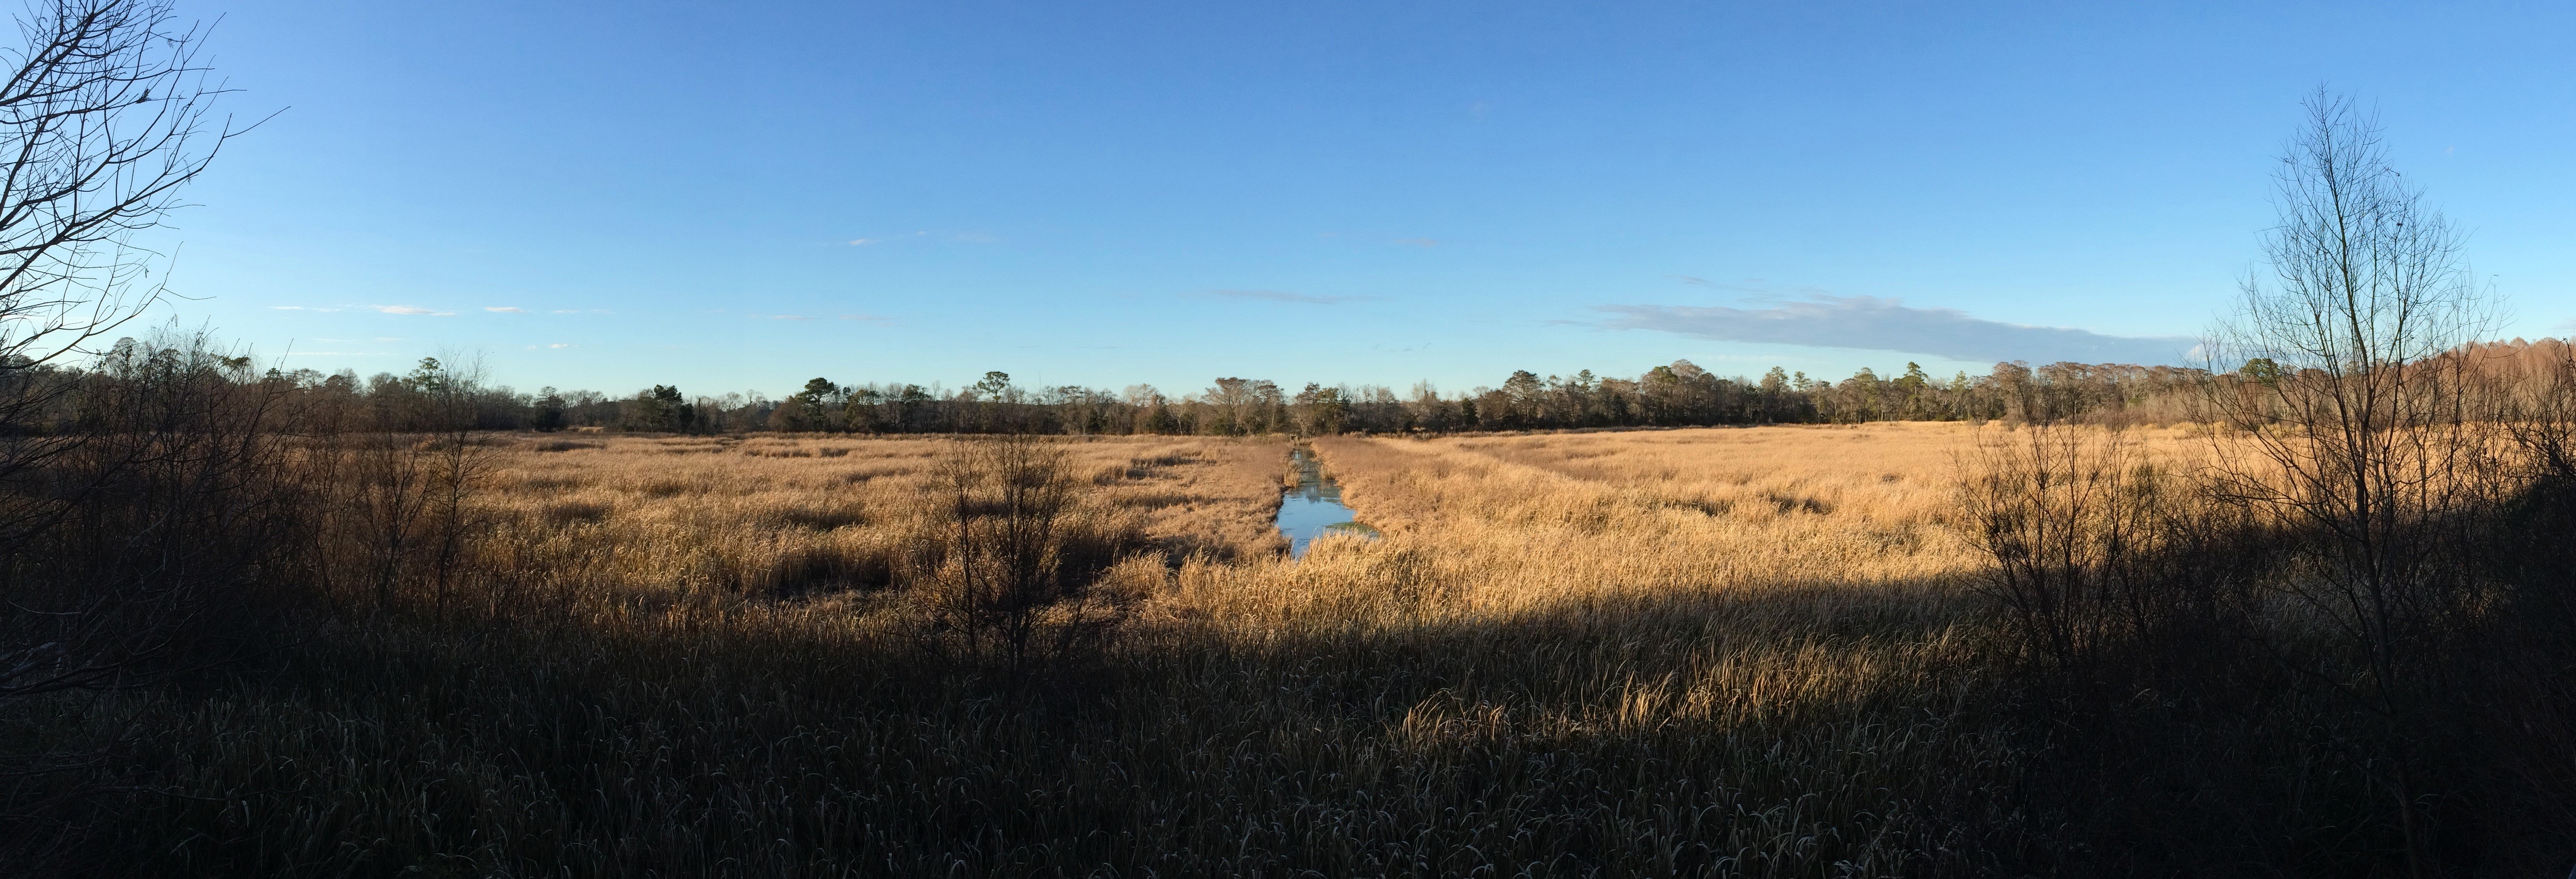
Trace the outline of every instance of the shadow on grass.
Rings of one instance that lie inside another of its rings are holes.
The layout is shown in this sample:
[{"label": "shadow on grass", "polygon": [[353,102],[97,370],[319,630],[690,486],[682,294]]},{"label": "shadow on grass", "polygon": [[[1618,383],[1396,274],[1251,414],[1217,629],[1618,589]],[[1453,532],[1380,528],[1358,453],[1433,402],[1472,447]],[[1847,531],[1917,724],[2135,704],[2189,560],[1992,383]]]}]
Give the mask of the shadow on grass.
[{"label": "shadow on grass", "polygon": [[1806,587],[1578,602],[1492,619],[1374,617],[1258,634],[1179,623],[1135,630],[1109,652],[1019,678],[925,654],[856,605],[593,615],[558,627],[514,615],[318,624],[297,644],[225,674],[56,708],[58,729],[108,723],[139,731],[123,777],[138,792],[97,805],[78,853],[100,870],[193,875],[729,875],[962,874],[1193,875],[1602,875],[2371,874],[2393,866],[2376,834],[2378,793],[2348,771],[2336,711],[2262,675],[2184,696],[2052,678],[2007,655],[1985,603],[1949,583]]}]

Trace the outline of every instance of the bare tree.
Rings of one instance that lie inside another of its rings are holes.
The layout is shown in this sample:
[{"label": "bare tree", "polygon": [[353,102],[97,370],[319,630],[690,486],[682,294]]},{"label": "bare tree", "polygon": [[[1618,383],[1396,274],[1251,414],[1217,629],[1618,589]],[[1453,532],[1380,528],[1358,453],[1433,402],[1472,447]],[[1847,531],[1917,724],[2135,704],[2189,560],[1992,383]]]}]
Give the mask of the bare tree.
[{"label": "bare tree", "polygon": [[2478,417],[2475,368],[2453,352],[2489,327],[2489,310],[2461,260],[2461,237],[2389,164],[2378,124],[2346,98],[2321,92],[2306,102],[2303,126],[2287,145],[2275,182],[2280,222],[2266,235],[2264,272],[2243,281],[2241,310],[2207,345],[2218,365],[2246,364],[2210,398],[2224,423],[2213,469],[2219,493],[2291,533],[2310,534],[2299,571],[2277,579],[2283,597],[2360,670],[2343,675],[2310,665],[2313,676],[2378,715],[2392,751],[2385,778],[2396,798],[2411,864],[2418,874],[2436,870],[2423,821],[2425,792],[2410,757],[2438,644],[2451,623],[2475,603],[2454,536],[2493,501],[2496,420]]},{"label": "bare tree", "polygon": [[[278,387],[248,374],[249,360],[218,351],[201,337],[102,352],[92,346],[166,296],[153,271],[160,257],[134,240],[178,206],[179,193],[241,129],[212,115],[215,99],[226,91],[199,60],[204,29],[179,21],[167,0],[51,0],[33,4],[17,17],[22,43],[0,49],[0,699],[123,685],[171,654],[184,634],[208,629],[206,598],[237,588],[291,530],[293,486],[282,475],[284,452],[271,427]],[[73,751],[0,755],[0,811],[43,815],[82,787],[47,788],[59,771],[101,759],[104,742]],[[104,354],[86,371],[63,369],[60,360]],[[41,417],[68,415],[75,423],[37,424]],[[13,843],[0,859],[34,855]],[[69,400],[90,410],[65,412]]]},{"label": "bare tree", "polygon": [[1014,672],[1026,671],[1033,660],[1062,656],[1095,640],[1118,622],[1116,610],[1089,589],[1102,563],[1116,557],[1118,548],[1091,535],[1079,515],[1080,486],[1064,448],[1028,433],[958,440],[937,464],[934,483],[941,493],[931,503],[931,532],[915,545],[912,578],[922,593],[930,635],[961,642],[970,655],[993,652]]},{"label": "bare tree", "polygon": [[[0,49],[0,141],[0,486],[23,476],[66,445],[32,438],[25,423],[68,389],[65,383],[39,380],[54,362],[67,355],[94,353],[88,346],[143,312],[167,294],[151,275],[157,255],[136,246],[133,235],[158,225],[177,202],[180,189],[204,170],[224,142],[244,130],[212,116],[214,100],[226,90],[199,60],[204,30],[179,20],[166,0],[54,0],[37,4],[16,19],[25,42],[16,49]],[[23,535],[61,507],[57,504],[10,504],[0,511],[0,539]]]}]

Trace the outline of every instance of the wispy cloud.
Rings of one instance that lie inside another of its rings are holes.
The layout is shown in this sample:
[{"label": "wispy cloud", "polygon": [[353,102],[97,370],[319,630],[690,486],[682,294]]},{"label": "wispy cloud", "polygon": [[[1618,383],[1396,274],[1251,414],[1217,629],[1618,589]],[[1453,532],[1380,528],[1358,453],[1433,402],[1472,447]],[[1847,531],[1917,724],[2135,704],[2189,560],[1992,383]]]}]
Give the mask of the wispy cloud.
[{"label": "wispy cloud", "polygon": [[1655,330],[1711,340],[1895,351],[1970,361],[2003,361],[2168,364],[2183,362],[2197,341],[2188,337],[2107,335],[2080,329],[2022,325],[1977,318],[1957,309],[1909,307],[1892,298],[1809,294],[1801,300],[1779,302],[1763,308],[1736,308],[1720,306],[1615,305],[1595,307],[1616,316],[1598,325],[1609,328]]},{"label": "wispy cloud", "polygon": [[832,320],[870,322],[892,322],[893,318],[862,313],[856,314],[845,313],[827,317],[821,316],[790,314],[764,315],[748,313],[747,317],[758,319],[781,320],[803,322],[807,321]]},{"label": "wispy cloud", "polygon": [[1690,275],[1668,275],[1670,279],[1687,285],[1705,286],[1751,294],[1761,297],[1772,297],[1784,292],[1806,295],[1829,295],[1827,290],[1810,286],[1795,287],[1783,290],[1760,278],[1750,278],[1737,281],[1715,281]]},{"label": "wispy cloud", "polygon": [[399,315],[436,316],[454,316],[455,312],[446,312],[406,305],[372,305],[368,307],[381,313]]},{"label": "wispy cloud", "polygon": [[1425,248],[1436,247],[1442,242],[1438,239],[1425,236],[1404,236],[1383,230],[1364,230],[1360,231],[1329,231],[1316,233],[1319,239],[1330,240],[1348,240],[1362,244],[1377,244],[1386,243]]},{"label": "wispy cloud", "polygon": [[981,231],[958,231],[938,232],[922,230],[908,233],[849,239],[844,246],[861,247],[916,241],[937,241],[982,244],[997,243],[1001,240],[997,236]]},{"label": "wispy cloud", "polygon": [[1353,296],[1319,295],[1270,290],[1244,290],[1223,289],[1205,291],[1197,295],[1212,298],[1316,304],[1332,304],[1374,300],[1380,297],[1368,296]]},{"label": "wispy cloud", "polygon": [[486,306],[483,310],[489,312],[522,314],[531,313],[526,309],[513,306],[490,307]]}]

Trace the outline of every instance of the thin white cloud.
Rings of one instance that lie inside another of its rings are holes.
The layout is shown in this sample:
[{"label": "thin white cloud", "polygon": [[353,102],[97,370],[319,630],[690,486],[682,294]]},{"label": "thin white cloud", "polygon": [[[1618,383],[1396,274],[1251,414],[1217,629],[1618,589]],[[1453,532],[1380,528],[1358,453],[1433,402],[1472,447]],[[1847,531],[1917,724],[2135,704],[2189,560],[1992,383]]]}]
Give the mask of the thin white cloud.
[{"label": "thin white cloud", "polygon": [[844,246],[863,247],[885,244],[915,241],[932,240],[956,243],[974,243],[979,244],[998,243],[1001,239],[989,233],[980,231],[964,231],[934,232],[926,230],[919,230],[913,232],[886,236],[853,238],[847,241]]},{"label": "thin white cloud", "polygon": [[849,241],[847,246],[869,246],[925,238],[932,234],[927,231],[916,231],[914,232],[888,236],[855,238]]},{"label": "thin white cloud", "polygon": [[455,312],[443,312],[430,309],[404,305],[374,305],[369,307],[381,313],[399,315],[434,316],[454,316]]},{"label": "thin white cloud", "polygon": [[1270,290],[1238,290],[1225,289],[1205,291],[1197,295],[1213,298],[1316,304],[1333,304],[1373,300],[1379,298],[1371,296],[1348,296],[1307,294]]},{"label": "thin white cloud", "polygon": [[579,346],[569,343],[553,343],[546,346],[550,349],[567,349]]},{"label": "thin white cloud", "polygon": [[511,313],[522,314],[531,313],[526,309],[513,306],[503,306],[501,307],[484,307],[484,311],[499,313]]},{"label": "thin white cloud", "polygon": [[834,320],[872,322],[891,322],[893,318],[867,314],[839,314],[828,317],[794,314],[763,315],[749,312],[746,317],[757,319],[780,320],[802,322],[822,320]]},{"label": "thin white cloud", "polygon": [[1972,361],[2001,361],[2172,364],[2186,363],[2196,340],[2188,337],[2106,335],[2081,329],[2013,324],[1977,318],[1957,309],[1908,307],[1891,298],[1810,294],[1801,300],[1779,302],[1767,308],[1736,308],[1720,306],[1614,305],[1595,307],[1616,316],[1598,325],[1608,328],[1653,330],[1712,340],[1893,351]]},{"label": "thin white cloud", "polygon": [[1749,278],[1731,282],[1714,281],[1700,277],[1685,275],[1669,275],[1668,278],[1684,284],[1714,287],[1754,295],[1758,298],[1773,298],[1785,293],[1813,296],[1818,295],[1829,295],[1829,291],[1811,286],[1801,286],[1784,289],[1761,278]]}]

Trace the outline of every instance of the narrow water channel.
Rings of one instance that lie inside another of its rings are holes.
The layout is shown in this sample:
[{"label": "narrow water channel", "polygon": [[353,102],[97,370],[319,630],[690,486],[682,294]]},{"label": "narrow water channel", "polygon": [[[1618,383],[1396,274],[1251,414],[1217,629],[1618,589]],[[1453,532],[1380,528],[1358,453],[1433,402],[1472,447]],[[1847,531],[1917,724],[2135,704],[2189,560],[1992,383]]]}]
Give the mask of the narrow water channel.
[{"label": "narrow water channel", "polygon": [[1303,558],[1314,539],[1328,533],[1345,532],[1375,537],[1375,530],[1355,520],[1354,512],[1342,503],[1339,485],[1321,475],[1319,462],[1308,449],[1292,449],[1292,462],[1297,466],[1297,485],[1285,490],[1277,517],[1277,524],[1282,534],[1290,540],[1292,558]]}]

